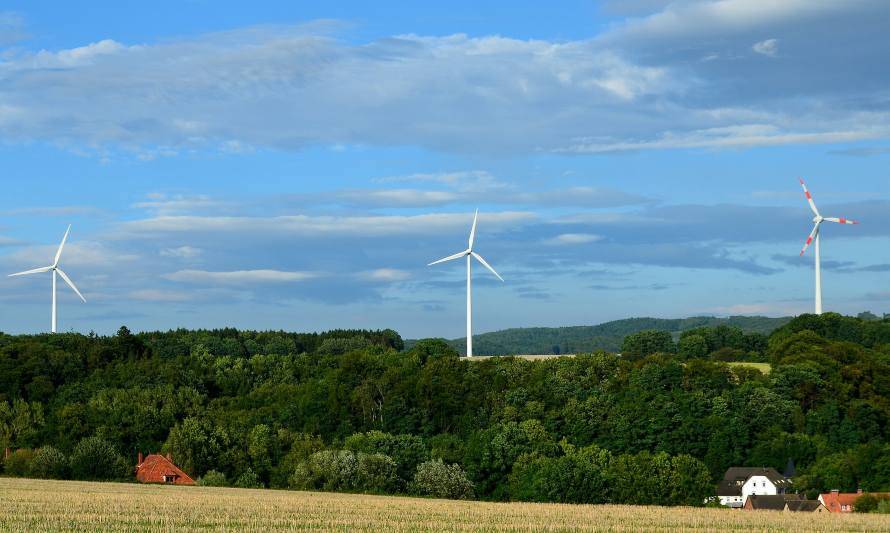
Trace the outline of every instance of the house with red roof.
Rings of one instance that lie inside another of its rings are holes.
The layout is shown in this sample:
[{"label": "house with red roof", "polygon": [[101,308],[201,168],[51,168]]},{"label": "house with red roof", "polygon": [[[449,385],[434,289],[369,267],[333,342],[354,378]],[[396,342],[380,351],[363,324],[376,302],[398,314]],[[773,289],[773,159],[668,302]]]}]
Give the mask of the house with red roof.
[{"label": "house with red roof", "polygon": [[195,485],[195,481],[173,463],[171,455],[151,454],[145,457],[139,452],[137,464],[135,470],[137,482],[146,483],[154,483],[184,485]]},{"label": "house with red roof", "polygon": [[[845,513],[854,512],[856,499],[863,495],[863,491],[860,489],[855,493],[842,493],[837,490],[830,491],[832,492],[820,494],[819,499],[828,511],[835,513]],[[890,497],[889,493],[869,493],[880,498]]]}]

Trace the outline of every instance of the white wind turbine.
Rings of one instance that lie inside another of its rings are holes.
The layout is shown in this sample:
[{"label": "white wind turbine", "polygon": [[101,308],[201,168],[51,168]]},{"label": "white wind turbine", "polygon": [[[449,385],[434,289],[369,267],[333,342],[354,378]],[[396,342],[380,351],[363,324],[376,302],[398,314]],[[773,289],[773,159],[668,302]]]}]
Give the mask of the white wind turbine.
[{"label": "white wind turbine", "polygon": [[50,266],[38,268],[9,275],[10,277],[28,275],[52,271],[52,320],[51,329],[52,333],[56,333],[57,329],[57,273],[70,286],[84,303],[86,300],[71,280],[59,266],[60,258],[67,239],[70,233],[71,225],[69,225],[54,258],[54,263]]},{"label": "white wind turbine", "polygon": [[467,321],[467,330],[466,334],[467,350],[467,357],[473,357],[472,342],[472,292],[471,288],[472,268],[472,257],[477,260],[503,282],[503,278],[486,262],[484,258],[473,250],[478,214],[478,208],[475,213],[468,243],[468,248],[463,251],[438,260],[428,264],[428,266],[466,257],[467,275],[467,309],[466,313]]},{"label": "white wind turbine", "polygon": [[800,253],[801,257],[812,242],[815,240],[815,312],[818,316],[822,314],[822,297],[821,274],[820,239],[820,228],[822,223],[826,221],[844,224],[848,224],[855,225],[859,222],[843,218],[823,217],[819,212],[803,180],[799,178],[802,187],[810,207],[814,215],[814,228],[808,237]]}]

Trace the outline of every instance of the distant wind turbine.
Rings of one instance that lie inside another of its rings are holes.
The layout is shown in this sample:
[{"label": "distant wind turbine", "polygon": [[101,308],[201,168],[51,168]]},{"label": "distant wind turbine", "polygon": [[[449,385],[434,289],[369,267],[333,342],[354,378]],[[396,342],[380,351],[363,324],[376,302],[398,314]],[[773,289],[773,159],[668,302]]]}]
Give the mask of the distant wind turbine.
[{"label": "distant wind turbine", "polygon": [[815,239],[815,312],[818,316],[822,314],[822,297],[820,243],[820,228],[822,223],[826,221],[844,224],[848,224],[855,225],[859,222],[843,218],[823,217],[818,210],[803,180],[800,178],[800,182],[810,207],[814,215],[813,221],[815,226],[807,239],[803,248],[799,254],[803,256],[808,247]]},{"label": "distant wind turbine", "polygon": [[428,266],[466,257],[467,275],[467,305],[466,318],[467,316],[466,349],[467,357],[473,357],[472,340],[472,291],[471,287],[472,271],[472,257],[477,260],[503,282],[503,278],[486,262],[484,258],[473,250],[478,216],[478,208],[475,213],[468,243],[468,248],[463,251],[430,263]]},{"label": "distant wind turbine", "polygon": [[85,304],[86,300],[71,280],[59,266],[59,262],[67,239],[71,229],[70,223],[67,229],[55,256],[54,263],[50,266],[38,268],[9,275],[10,277],[28,275],[52,271],[52,320],[51,329],[52,333],[57,333],[57,273],[69,285]]}]

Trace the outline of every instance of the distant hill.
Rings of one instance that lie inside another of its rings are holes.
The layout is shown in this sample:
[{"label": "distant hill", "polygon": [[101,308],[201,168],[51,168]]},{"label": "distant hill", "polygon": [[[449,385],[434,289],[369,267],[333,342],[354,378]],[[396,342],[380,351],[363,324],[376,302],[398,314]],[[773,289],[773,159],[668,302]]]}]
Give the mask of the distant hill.
[{"label": "distant hill", "polygon": [[[634,318],[613,321],[594,326],[581,326],[550,328],[542,327],[516,328],[474,335],[474,355],[564,354],[604,350],[614,352],[618,351],[625,336],[644,330],[659,330],[671,332],[676,338],[683,331],[700,327],[711,327],[721,325],[735,326],[747,333],[756,333],[768,334],[789,322],[791,317],[778,318],[739,316],[720,318],[703,316],[680,319]],[[447,341],[461,354],[465,353],[465,337]],[[405,340],[405,349],[412,347],[417,340]]]}]

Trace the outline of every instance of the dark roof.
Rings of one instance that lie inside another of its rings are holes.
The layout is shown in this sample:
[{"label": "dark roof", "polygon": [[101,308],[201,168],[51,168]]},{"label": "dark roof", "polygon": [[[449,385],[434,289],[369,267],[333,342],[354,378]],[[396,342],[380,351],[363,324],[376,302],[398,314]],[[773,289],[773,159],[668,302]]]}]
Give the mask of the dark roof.
[{"label": "dark roof", "polygon": [[723,479],[718,486],[717,492],[718,496],[736,496],[741,495],[741,489],[743,484],[752,476],[758,475],[767,477],[777,488],[792,487],[792,481],[776,471],[774,468],[756,467],[730,467],[725,473]]},{"label": "dark roof", "polygon": [[754,509],[769,510],[784,510],[786,502],[792,502],[796,500],[800,500],[802,497],[798,495],[749,495],[746,501],[746,508],[750,502],[750,507]]},{"label": "dark roof", "polygon": [[789,511],[800,512],[814,512],[822,505],[820,501],[816,500],[792,500],[786,502]]}]

